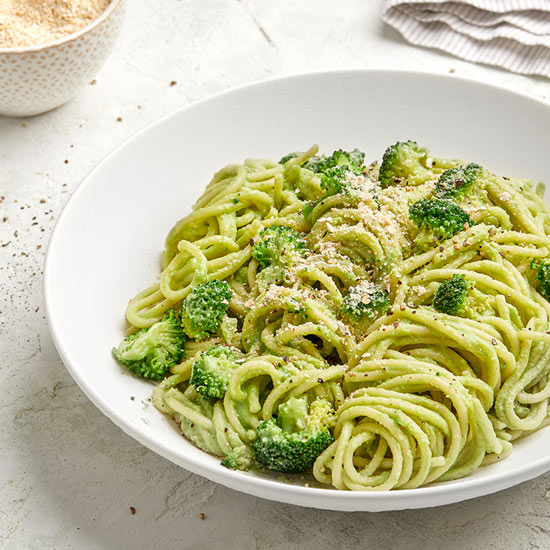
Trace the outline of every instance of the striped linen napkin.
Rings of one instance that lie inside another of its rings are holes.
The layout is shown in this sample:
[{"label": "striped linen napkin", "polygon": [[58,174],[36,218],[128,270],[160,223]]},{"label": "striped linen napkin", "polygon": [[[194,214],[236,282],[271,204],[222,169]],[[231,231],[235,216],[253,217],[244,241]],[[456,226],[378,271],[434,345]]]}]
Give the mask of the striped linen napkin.
[{"label": "striped linen napkin", "polygon": [[433,0],[428,2],[420,0],[386,0],[383,17],[386,22],[398,30],[412,44],[444,50],[468,61],[499,66],[517,73],[550,77],[550,0]]}]

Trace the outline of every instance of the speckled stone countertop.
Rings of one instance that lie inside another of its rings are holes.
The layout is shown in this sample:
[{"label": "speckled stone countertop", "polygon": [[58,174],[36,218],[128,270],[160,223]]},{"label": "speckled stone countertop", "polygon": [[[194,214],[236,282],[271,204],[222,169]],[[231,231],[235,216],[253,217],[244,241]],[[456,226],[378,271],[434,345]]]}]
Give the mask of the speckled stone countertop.
[{"label": "speckled stone countertop", "polygon": [[41,276],[48,239],[59,213],[82,179],[113,147],[155,119],[214,92],[270,76],[341,67],[405,67],[475,77],[547,98],[550,93],[550,82],[466,63],[437,52],[411,47],[380,21],[382,0],[277,0],[161,0],[131,3],[118,47],[95,81],[71,103],[51,113],[31,119],[0,119],[0,447],[0,547],[4,549],[243,549],[396,549],[550,549],[550,474],[490,497],[434,509],[374,514],[319,511],[266,501],[226,489],[173,465],[128,437],[92,405],[68,375],[50,339],[43,306]]}]

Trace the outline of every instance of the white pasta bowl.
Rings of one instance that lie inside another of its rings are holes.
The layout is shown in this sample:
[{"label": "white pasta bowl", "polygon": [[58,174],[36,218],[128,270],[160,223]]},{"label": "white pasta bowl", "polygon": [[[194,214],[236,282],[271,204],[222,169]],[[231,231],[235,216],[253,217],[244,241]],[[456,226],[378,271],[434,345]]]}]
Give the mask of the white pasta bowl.
[{"label": "white pasta bowl", "polygon": [[489,85],[451,76],[398,71],[368,70],[319,73],[268,81],[223,93],[185,108],[147,128],[115,150],[82,183],[65,208],[51,238],[45,268],[45,297],[51,333],[60,355],[78,384],[94,403],[124,431],[154,451],[189,470],[234,489],[265,498],[311,507],[341,510],[381,511],[442,505],[495,492],[534,477],[550,469],[550,431],[547,427],[515,443],[512,455],[498,463],[482,467],[466,478],[416,489],[356,493],[308,487],[300,477],[286,483],[264,473],[231,471],[221,466],[219,460],[200,451],[180,435],[173,423],[148,404],[153,386],[122,372],[109,353],[122,336],[126,301],[158,276],[160,255],[165,236],[175,221],[187,213],[217,168],[250,157],[280,158],[285,153],[319,143],[322,151],[358,147],[366,152],[368,159],[379,158],[388,144],[411,138],[430,148],[434,156],[459,158],[480,163],[498,174],[550,180],[550,109],[540,100]]},{"label": "white pasta bowl", "polygon": [[11,116],[32,116],[46,112],[62,105],[74,97],[82,87],[89,83],[97,73],[113,49],[120,30],[124,8],[125,0],[112,0],[104,12],[88,25],[71,34],[56,40],[41,45],[10,48],[0,48],[0,115]]}]

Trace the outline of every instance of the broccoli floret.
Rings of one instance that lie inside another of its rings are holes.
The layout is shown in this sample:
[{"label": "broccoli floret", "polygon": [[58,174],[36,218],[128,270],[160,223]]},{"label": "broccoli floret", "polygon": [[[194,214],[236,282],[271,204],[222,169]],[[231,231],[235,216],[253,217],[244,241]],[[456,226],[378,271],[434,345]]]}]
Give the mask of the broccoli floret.
[{"label": "broccoli floret", "polygon": [[303,254],[305,250],[305,243],[303,234],[289,227],[283,226],[270,226],[260,231],[260,240],[254,244],[252,254],[259,264],[262,270],[274,264],[285,263],[295,253]]},{"label": "broccoli floret", "polygon": [[357,322],[361,320],[367,319],[371,320],[386,313],[390,306],[390,301],[387,292],[378,288],[374,284],[364,281],[354,287],[350,287],[344,297],[340,310],[341,314],[353,321]]},{"label": "broccoli floret", "polygon": [[427,169],[426,163],[428,156],[428,152],[426,148],[421,147],[414,141],[409,140],[405,142],[398,142],[387,148],[383,155],[382,161],[379,170],[379,178],[381,186],[385,188],[396,183],[400,183],[402,179],[406,179],[419,173],[425,173]]},{"label": "broccoli floret", "polygon": [[249,470],[254,460],[254,456],[252,451],[247,445],[242,445],[237,447],[225,455],[224,459],[221,461],[221,465],[229,469],[245,471]]},{"label": "broccoli floret", "polygon": [[[308,169],[316,173],[322,173],[331,168],[338,166],[346,167],[350,171],[358,175],[362,173],[365,168],[364,164],[365,154],[357,148],[349,152],[339,149],[329,156],[321,155],[313,157],[303,164],[303,167]],[[290,160],[301,155],[303,152],[292,152],[282,157],[279,163],[284,164]]]},{"label": "broccoli floret", "polygon": [[461,311],[464,307],[468,289],[468,284],[465,279],[464,275],[454,274],[452,277],[442,282],[439,286],[435,294],[433,302],[433,308],[440,312],[451,315],[455,315]]},{"label": "broccoli floret", "polygon": [[190,380],[190,384],[194,385],[197,392],[205,397],[219,399],[223,398],[230,382],[233,371],[239,365],[235,362],[238,358],[237,353],[230,348],[220,345],[216,345],[201,354],[200,359],[193,364]]},{"label": "broccoli floret", "polygon": [[349,170],[345,167],[338,166],[336,167],[330,168],[321,175],[321,187],[325,192],[324,198],[335,195],[340,193],[344,193],[350,190],[348,174],[349,174]]},{"label": "broccoli floret", "polygon": [[536,279],[540,284],[538,291],[546,300],[550,301],[550,262],[542,261],[538,263],[532,262],[531,267],[537,270]]},{"label": "broccoli floret", "polygon": [[227,312],[230,300],[232,296],[232,292],[226,282],[217,280],[213,280],[197,285],[182,303],[181,317],[183,329],[190,338],[201,339],[216,331],[220,325],[222,319]]},{"label": "broccoli floret", "polygon": [[183,356],[183,346],[186,339],[176,312],[172,311],[150,327],[142,329],[124,339],[112,352],[113,356],[117,362],[141,377],[154,380],[162,380],[172,367],[176,365]]},{"label": "broccoli floret", "polygon": [[336,166],[343,166],[357,175],[362,174],[365,168],[364,163],[365,157],[365,153],[356,148],[353,151],[347,152],[340,149],[334,152],[330,158],[329,156],[329,167]]},{"label": "broccoli floret", "polygon": [[413,204],[409,210],[409,214],[412,221],[420,228],[426,228],[433,232],[436,237],[445,239],[453,236],[465,228],[465,224],[472,225],[474,224],[467,213],[463,211],[457,203],[450,199],[444,199],[434,198],[432,199],[423,199]]},{"label": "broccoli floret", "polygon": [[285,473],[297,473],[310,469],[317,457],[335,440],[327,428],[332,419],[333,409],[329,402],[322,399],[317,400],[312,403],[308,415],[308,402],[306,397],[298,398],[293,397],[279,406],[277,421],[273,418],[262,422],[257,428],[258,437],[253,445],[257,461],[269,469]]},{"label": "broccoli floret", "polygon": [[324,173],[329,169],[339,166],[343,167],[357,175],[362,174],[365,169],[364,163],[365,155],[362,151],[355,149],[353,151],[347,152],[341,149],[336,151],[330,156],[316,156],[312,158],[304,164],[304,167],[317,173]]},{"label": "broccoli floret", "polygon": [[342,194],[352,198],[357,189],[354,183],[354,173],[350,171],[348,167],[344,166],[336,166],[326,170],[321,176],[321,187],[325,193],[323,197],[316,201],[309,203],[304,206],[302,211],[305,218],[309,221],[313,210],[320,202],[331,196]]},{"label": "broccoli floret", "polygon": [[271,283],[280,284],[283,282],[287,268],[292,265],[297,255],[301,255],[305,254],[306,250],[304,234],[285,226],[270,226],[260,231],[260,239],[253,245],[252,255],[258,263],[261,270],[258,283],[262,289]]},{"label": "broccoli floret", "polygon": [[482,167],[476,163],[471,163],[465,166],[454,168],[444,171],[441,175],[435,187],[435,193],[438,198],[459,198],[465,195],[474,184],[482,171]]}]

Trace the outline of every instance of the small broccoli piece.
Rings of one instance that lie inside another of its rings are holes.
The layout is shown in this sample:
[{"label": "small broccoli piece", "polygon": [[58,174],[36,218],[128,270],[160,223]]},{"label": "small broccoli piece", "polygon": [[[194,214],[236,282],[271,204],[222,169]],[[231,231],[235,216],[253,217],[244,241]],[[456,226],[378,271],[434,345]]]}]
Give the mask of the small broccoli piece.
[{"label": "small broccoli piece", "polygon": [[386,313],[390,306],[390,301],[387,292],[378,288],[373,284],[367,281],[363,281],[357,285],[349,288],[344,297],[340,310],[342,315],[356,322],[366,319],[371,320]]},{"label": "small broccoli piece", "polygon": [[439,238],[449,238],[466,228],[464,224],[473,225],[474,223],[467,213],[463,211],[457,203],[450,199],[443,199],[435,198],[433,199],[423,199],[413,204],[409,210],[409,214],[412,221],[420,228],[427,228]]},{"label": "small broccoli piece", "polygon": [[454,274],[452,277],[442,282],[439,286],[435,294],[433,302],[433,307],[438,311],[450,315],[455,315],[461,311],[464,307],[468,289],[468,284],[465,279],[464,275]]},{"label": "small broccoli piece", "polygon": [[301,152],[293,152],[284,156],[280,159],[279,164],[286,164],[288,161],[293,159],[296,158],[302,154]]},{"label": "small broccoli piece", "polygon": [[303,254],[305,250],[305,243],[303,234],[289,227],[283,226],[270,226],[263,229],[260,233],[260,240],[254,244],[252,255],[263,269],[275,264],[284,263],[295,253]]},{"label": "small broccoli piece", "polygon": [[[357,148],[349,152],[339,149],[329,156],[321,155],[313,157],[303,164],[303,167],[308,169],[316,173],[322,173],[331,168],[339,166],[345,167],[350,171],[358,175],[363,173],[365,168],[364,164],[365,154]],[[290,160],[301,155],[303,152],[292,152],[282,157],[278,163],[284,164]]]},{"label": "small broccoli piece", "polygon": [[384,188],[416,175],[425,173],[427,169],[426,163],[428,156],[428,152],[426,148],[421,147],[414,141],[409,140],[405,142],[398,142],[387,148],[383,155],[382,161],[379,170],[379,179],[382,187]]},{"label": "small broccoli piece", "polygon": [[200,359],[193,364],[190,380],[190,384],[194,385],[197,392],[205,397],[219,399],[223,398],[228,387],[234,369],[238,367],[236,361],[238,357],[237,353],[230,348],[220,345],[216,345],[201,354]]},{"label": "small broccoli piece", "polygon": [[251,449],[247,445],[242,445],[237,447],[225,455],[224,459],[221,461],[221,465],[229,469],[245,471],[249,470],[254,460],[254,455]]},{"label": "small broccoli piece", "polygon": [[265,289],[270,284],[281,284],[284,280],[287,269],[294,263],[296,256],[305,254],[306,250],[304,236],[303,234],[288,227],[284,226],[270,226],[260,231],[260,239],[254,244],[252,254],[258,263],[261,270],[259,276],[258,283],[261,289]]},{"label": "small broccoli piece", "polygon": [[141,377],[154,380],[162,380],[172,367],[176,365],[183,356],[183,346],[186,338],[175,311],[171,310],[169,314],[148,328],[141,329],[124,339],[117,347],[112,349],[112,354],[117,362]]},{"label": "small broccoli piece", "polygon": [[325,192],[324,198],[341,193],[345,193],[351,190],[348,177],[349,171],[346,167],[336,166],[337,167],[330,168],[321,175],[321,187]]},{"label": "small broccoli piece", "polygon": [[341,149],[336,151],[330,156],[316,156],[312,158],[304,164],[304,167],[317,173],[325,173],[328,169],[340,166],[343,167],[357,175],[362,174],[365,168],[364,164],[365,154],[361,151],[355,148],[353,151],[347,152]]},{"label": "small broccoli piece", "polygon": [[546,300],[550,301],[550,263],[546,261],[542,261],[538,263],[532,262],[531,267],[537,270],[536,279],[540,284],[538,291]]},{"label": "small broccoli piece", "polygon": [[459,198],[465,195],[474,184],[482,171],[482,167],[476,163],[471,163],[465,166],[454,168],[444,171],[437,182],[435,188],[435,193],[438,198]]},{"label": "small broccoli piece", "polygon": [[357,175],[362,174],[365,168],[364,164],[365,156],[366,154],[356,148],[353,151],[347,152],[340,149],[334,152],[330,158],[330,167],[335,166],[343,166]]},{"label": "small broccoli piece", "polygon": [[222,319],[227,312],[232,295],[232,292],[226,282],[217,280],[213,280],[197,285],[185,299],[182,305],[181,316],[183,329],[190,338],[201,339],[216,331],[220,325]]},{"label": "small broccoli piece", "polygon": [[329,402],[323,399],[318,399],[311,404],[308,415],[308,403],[306,397],[298,398],[293,397],[279,406],[277,421],[273,418],[262,422],[257,428],[258,437],[253,445],[257,461],[269,469],[285,473],[298,473],[310,469],[317,458],[334,440],[328,428],[332,418],[333,410]]},{"label": "small broccoli piece", "polygon": [[344,165],[344,164],[353,168],[362,169],[364,165],[365,153],[356,148],[349,152],[344,151],[341,149],[333,153],[333,156],[337,165]]},{"label": "small broccoli piece", "polygon": [[310,221],[312,211],[318,204],[327,198],[338,194],[342,194],[352,199],[357,190],[355,175],[347,166],[335,166],[326,170],[321,176],[321,187],[325,193],[323,197],[316,201],[309,203],[304,206],[302,211],[306,220]]}]

